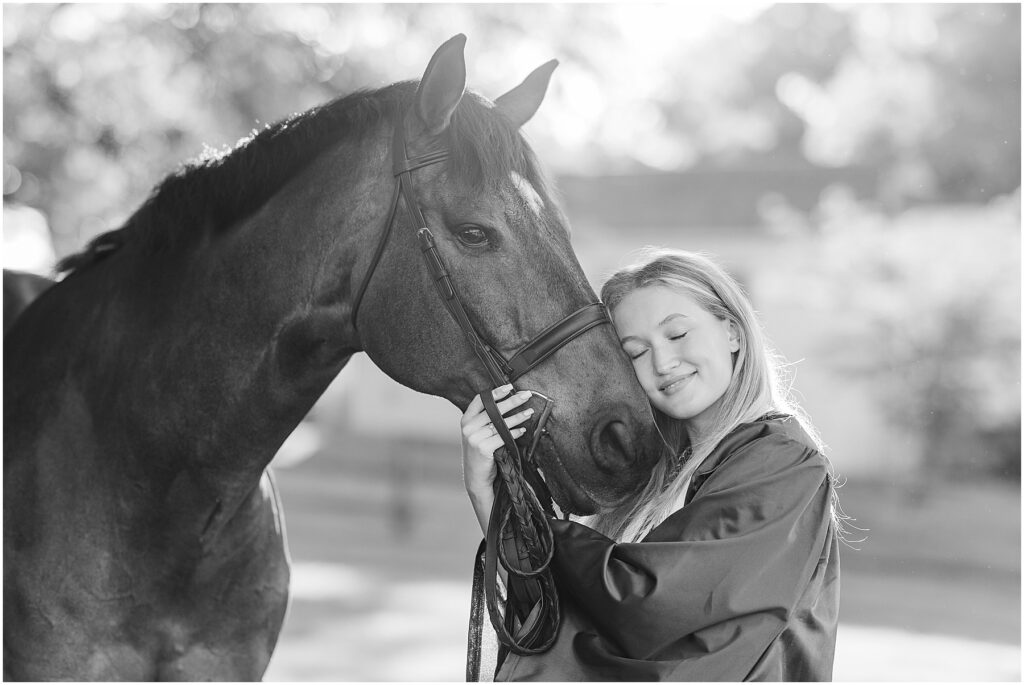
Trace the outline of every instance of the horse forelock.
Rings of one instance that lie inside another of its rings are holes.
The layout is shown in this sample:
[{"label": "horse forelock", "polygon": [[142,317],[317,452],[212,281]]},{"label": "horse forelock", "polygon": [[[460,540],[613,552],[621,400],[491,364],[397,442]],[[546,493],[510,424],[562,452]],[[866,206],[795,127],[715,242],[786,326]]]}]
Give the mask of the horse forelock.
[{"label": "horse forelock", "polygon": [[467,92],[454,113],[447,135],[447,146],[449,153],[449,173],[454,174],[455,179],[478,188],[486,186],[500,186],[516,176],[526,179],[544,199],[548,199],[548,182],[530,146],[520,132],[494,104],[473,92]]}]

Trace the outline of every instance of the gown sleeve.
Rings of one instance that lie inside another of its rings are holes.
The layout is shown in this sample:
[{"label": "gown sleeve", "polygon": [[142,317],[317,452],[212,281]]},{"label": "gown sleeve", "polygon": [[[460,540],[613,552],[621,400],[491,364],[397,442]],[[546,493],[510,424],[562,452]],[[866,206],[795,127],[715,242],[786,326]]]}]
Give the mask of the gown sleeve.
[{"label": "gown sleeve", "polygon": [[556,541],[553,568],[558,589],[592,627],[573,637],[577,658],[626,664],[632,679],[646,679],[638,661],[662,662],[657,679],[663,679],[670,664],[672,679],[742,680],[785,628],[818,563],[830,535],[831,495],[827,464],[819,453],[784,435],[771,434],[748,443],[719,463],[699,488],[692,501],[668,518],[640,543],[616,543],[587,526],[565,521],[552,521]]}]

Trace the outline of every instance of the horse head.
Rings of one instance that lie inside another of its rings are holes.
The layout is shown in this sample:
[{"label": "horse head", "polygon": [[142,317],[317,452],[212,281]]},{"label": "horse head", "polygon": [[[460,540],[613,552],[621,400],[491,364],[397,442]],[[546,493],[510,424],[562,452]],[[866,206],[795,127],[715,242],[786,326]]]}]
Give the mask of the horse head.
[{"label": "horse head", "polygon": [[[553,324],[597,301],[571,248],[568,225],[519,129],[540,106],[557,62],[547,62],[494,102],[466,90],[465,37],[456,36],[440,47],[429,62],[422,79],[396,113],[391,148],[397,177],[404,169],[411,180],[407,193],[394,192],[390,219],[372,229],[382,236],[372,262],[368,256],[353,270],[360,282],[352,317],[361,347],[382,370],[409,388],[445,397],[464,410],[474,395],[501,384],[476,355],[437,287],[438,274],[426,268],[422,251],[428,247],[417,230],[426,227],[449,279],[442,287],[455,289],[472,330],[505,361]],[[568,511],[587,514],[617,503],[645,483],[662,447],[644,394],[610,324],[591,327],[524,374],[515,384],[554,399],[555,405],[537,449],[537,461],[559,506]]]}]

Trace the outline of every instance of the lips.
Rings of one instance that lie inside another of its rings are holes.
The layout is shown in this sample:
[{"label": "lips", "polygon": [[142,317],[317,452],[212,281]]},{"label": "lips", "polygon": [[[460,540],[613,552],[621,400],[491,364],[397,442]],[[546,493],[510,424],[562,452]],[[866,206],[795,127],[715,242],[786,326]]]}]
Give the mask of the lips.
[{"label": "lips", "polygon": [[696,371],[687,374],[675,377],[659,385],[659,391],[666,394],[672,394],[679,391],[681,389],[696,375]]}]

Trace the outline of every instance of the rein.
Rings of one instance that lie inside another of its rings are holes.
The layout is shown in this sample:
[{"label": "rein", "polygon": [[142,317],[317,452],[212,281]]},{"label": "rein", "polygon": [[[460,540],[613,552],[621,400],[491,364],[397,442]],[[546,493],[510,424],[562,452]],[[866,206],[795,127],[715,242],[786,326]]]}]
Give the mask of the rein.
[{"label": "rein", "polygon": [[[545,403],[533,430],[533,439],[524,455],[520,451],[489,391],[480,393],[489,418],[505,444],[494,453],[499,476],[495,481],[495,500],[474,573],[467,679],[478,679],[480,636],[484,596],[491,623],[503,647],[499,660],[509,651],[520,655],[535,654],[548,650],[557,636],[560,619],[558,596],[549,566],[554,550],[553,537],[547,518],[555,516],[551,496],[533,458],[554,407],[554,400],[533,391]],[[413,171],[447,160],[446,150],[435,150],[409,159],[402,116],[394,127],[392,142],[392,168],[397,180],[385,229],[376,247],[370,266],[356,293],[350,320],[355,329],[360,305],[386,246],[402,199],[414,227],[425,263],[443,304],[462,331],[495,387],[514,382],[568,343],[596,326],[612,323],[602,302],[589,303],[546,328],[507,359],[483,340],[470,319],[415,198]],[[498,564],[506,571],[506,595],[503,615],[498,589]]]},{"label": "rein", "polygon": [[[545,431],[543,427],[553,407],[553,401],[541,395],[545,402],[532,442],[525,455],[521,455],[490,391],[480,395],[487,413],[506,448],[497,450],[494,456],[499,476],[495,484],[495,495],[485,539],[481,545],[483,564],[478,561],[474,571],[474,604],[471,610],[470,631],[470,657],[467,661],[467,680],[477,680],[479,676],[479,648],[482,619],[479,598],[481,584],[491,624],[503,646],[516,654],[525,655],[542,653],[549,649],[557,636],[560,619],[558,596],[549,567],[554,551],[553,535],[547,517],[555,517],[550,493],[534,462],[534,451]],[[502,617],[498,590],[498,563],[506,572],[505,613]]]}]

